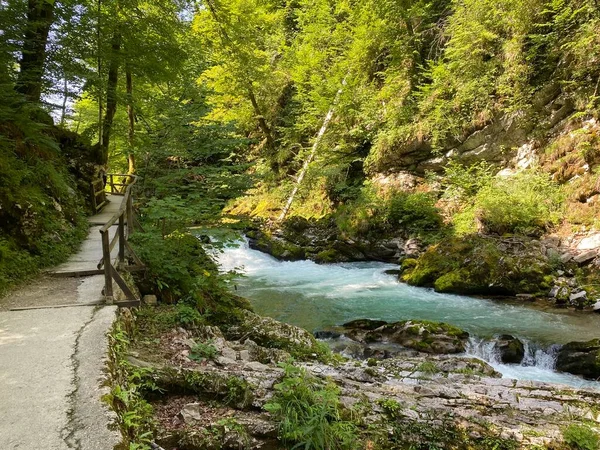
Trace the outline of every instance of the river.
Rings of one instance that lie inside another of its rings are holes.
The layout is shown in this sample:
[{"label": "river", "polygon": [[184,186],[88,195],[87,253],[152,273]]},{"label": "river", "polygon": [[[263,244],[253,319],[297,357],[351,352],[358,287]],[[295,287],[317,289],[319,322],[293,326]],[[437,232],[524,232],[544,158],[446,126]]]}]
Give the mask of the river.
[{"label": "river", "polygon": [[[559,345],[571,341],[586,341],[600,336],[600,316],[591,314],[557,310],[546,311],[518,302],[510,302],[436,293],[432,290],[408,286],[398,282],[395,276],[385,274],[386,270],[399,268],[394,265],[374,262],[319,265],[311,261],[283,262],[263,253],[250,249],[244,241],[235,246],[225,248],[217,257],[223,271],[237,270],[245,275],[236,281],[237,293],[250,299],[257,313],[306,328],[310,331],[325,330],[355,319],[364,318],[394,321],[417,319],[446,322],[461,327],[472,335],[467,351],[471,355],[484,359],[505,376],[520,379],[527,379],[599,388],[600,383],[587,381],[575,376],[558,373],[553,370],[554,358]],[[521,365],[502,365],[493,351],[488,339],[497,334],[510,334],[520,338],[525,343],[526,357]]]}]

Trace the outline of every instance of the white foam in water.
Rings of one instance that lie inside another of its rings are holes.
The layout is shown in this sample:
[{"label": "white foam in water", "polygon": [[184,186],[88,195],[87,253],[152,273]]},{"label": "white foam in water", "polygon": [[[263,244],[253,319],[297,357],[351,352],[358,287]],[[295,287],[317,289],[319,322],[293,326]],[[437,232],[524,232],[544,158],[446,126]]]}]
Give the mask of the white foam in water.
[{"label": "white foam in water", "polygon": [[462,328],[474,336],[491,337],[498,334],[509,334],[520,337],[526,348],[526,356],[522,365],[504,365],[494,351],[493,344],[487,339],[472,340],[467,353],[485,360],[506,377],[568,384],[580,387],[600,387],[600,383],[587,381],[575,376],[553,372],[557,347],[551,348],[551,344],[563,344],[570,341],[584,341],[599,337],[600,319],[599,315],[541,311],[523,305],[454,295],[439,294],[428,289],[412,287],[397,282],[396,277],[383,273],[389,269],[398,269],[396,265],[372,262],[319,265],[311,261],[283,262],[263,253],[249,249],[246,242],[241,242],[235,247],[227,248],[216,256],[224,271],[240,270],[247,276],[237,281],[239,293],[251,299],[257,312],[314,331],[342,324],[353,319],[366,318],[393,321],[416,319],[447,322]]}]

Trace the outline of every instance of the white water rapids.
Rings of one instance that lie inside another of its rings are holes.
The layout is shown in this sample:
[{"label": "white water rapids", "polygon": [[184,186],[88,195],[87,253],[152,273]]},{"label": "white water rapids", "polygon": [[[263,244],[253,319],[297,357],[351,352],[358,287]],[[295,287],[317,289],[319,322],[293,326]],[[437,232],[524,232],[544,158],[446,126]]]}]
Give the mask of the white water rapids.
[{"label": "white water rapids", "polygon": [[[264,315],[314,331],[327,329],[355,319],[365,318],[392,321],[412,319],[440,321],[458,326],[471,333],[467,354],[483,359],[507,377],[599,388],[600,383],[587,381],[575,376],[553,371],[556,354],[560,345],[570,341],[586,341],[600,336],[600,317],[596,315],[563,311],[544,311],[527,306],[520,302],[509,302],[435,293],[431,289],[418,288],[399,283],[395,276],[384,274],[387,269],[398,269],[395,265],[379,263],[348,263],[319,265],[311,261],[283,262],[263,253],[250,249],[244,241],[235,246],[226,248],[216,256],[224,271],[236,270],[246,275],[235,282],[238,293],[250,299],[257,313]],[[498,334],[510,334],[521,339],[526,346],[526,357],[520,365],[502,364],[489,338]]]}]

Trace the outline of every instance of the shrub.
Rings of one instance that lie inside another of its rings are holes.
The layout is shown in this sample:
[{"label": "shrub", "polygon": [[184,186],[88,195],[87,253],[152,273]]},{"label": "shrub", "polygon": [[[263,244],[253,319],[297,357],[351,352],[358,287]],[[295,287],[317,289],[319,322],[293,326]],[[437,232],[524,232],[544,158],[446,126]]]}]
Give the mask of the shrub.
[{"label": "shrub", "polygon": [[481,231],[499,234],[515,233],[528,234],[537,234],[558,223],[562,215],[564,198],[559,186],[551,180],[547,174],[540,173],[533,171],[526,171],[510,177],[506,177],[490,179],[488,184],[480,186],[472,200],[463,206],[462,210],[452,218],[457,234],[465,234]]},{"label": "shrub", "polygon": [[394,227],[398,226],[410,232],[419,232],[436,230],[440,228],[442,224],[442,219],[435,205],[435,199],[431,194],[423,193],[416,193],[398,192],[391,197],[388,203],[387,222]]},{"label": "shrub", "polygon": [[302,448],[308,450],[325,450],[350,449],[357,448],[357,430],[353,423],[342,418],[339,396],[339,389],[332,383],[323,384],[304,370],[289,364],[284,364],[285,375],[281,383],[275,386],[276,393],[272,400],[265,405],[265,409],[270,412],[279,423],[279,438],[287,443],[295,443],[294,448]]},{"label": "shrub", "polygon": [[190,355],[190,359],[197,362],[201,362],[205,360],[213,360],[217,356],[218,352],[212,341],[208,341],[204,343],[197,343],[192,347]]},{"label": "shrub", "polygon": [[343,231],[352,234],[374,234],[397,230],[403,231],[408,234],[428,232],[440,229],[442,225],[442,219],[435,205],[436,198],[430,193],[418,193],[399,191],[393,193],[386,199],[379,196],[371,186],[365,186],[360,195],[354,202],[343,205],[338,209],[336,220],[338,227]]},{"label": "shrub", "polygon": [[564,430],[563,435],[564,441],[572,448],[580,450],[597,450],[600,445],[600,437],[592,429],[586,426],[575,424],[571,424]]}]

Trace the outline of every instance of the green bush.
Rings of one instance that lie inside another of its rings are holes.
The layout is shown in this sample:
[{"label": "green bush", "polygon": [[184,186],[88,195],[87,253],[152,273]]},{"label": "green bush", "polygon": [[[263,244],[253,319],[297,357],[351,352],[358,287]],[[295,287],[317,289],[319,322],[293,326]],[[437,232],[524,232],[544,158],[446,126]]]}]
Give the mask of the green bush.
[{"label": "green bush", "polygon": [[204,343],[197,343],[192,347],[190,355],[190,359],[197,362],[201,362],[205,360],[213,360],[217,356],[218,352],[212,341],[208,341]]},{"label": "green bush", "polygon": [[436,230],[442,226],[442,219],[437,208],[435,206],[435,197],[430,194],[424,193],[417,193],[397,192],[388,200],[386,221],[394,228],[399,227],[413,233]]},{"label": "green bush", "polygon": [[387,199],[380,197],[372,187],[367,185],[362,189],[361,194],[356,200],[340,207],[336,214],[336,223],[341,230],[353,235],[360,234],[375,234],[393,231],[401,231],[407,234],[417,234],[439,230],[443,224],[442,218],[435,206],[436,199],[432,194],[397,191],[392,194]]},{"label": "green bush", "polygon": [[600,446],[600,436],[590,428],[586,426],[575,424],[571,424],[564,430],[563,435],[564,440],[571,448],[579,450],[597,450]]},{"label": "green bush", "polygon": [[526,171],[510,177],[495,178],[478,190],[473,199],[471,204],[466,206],[463,211],[455,215],[453,220],[458,234],[466,234],[476,230],[499,234],[517,233],[522,234],[538,234],[558,223],[562,216],[563,204],[563,195],[558,185],[551,180],[548,175],[534,171]]},{"label": "green bush", "polygon": [[275,386],[276,393],[272,400],[265,405],[265,409],[270,412],[279,423],[279,438],[287,443],[295,443],[294,448],[302,448],[308,450],[336,450],[357,448],[358,435],[355,424],[342,418],[339,396],[339,389],[332,383],[324,384],[306,372],[306,370],[289,364],[284,364],[285,375],[281,383]]}]

